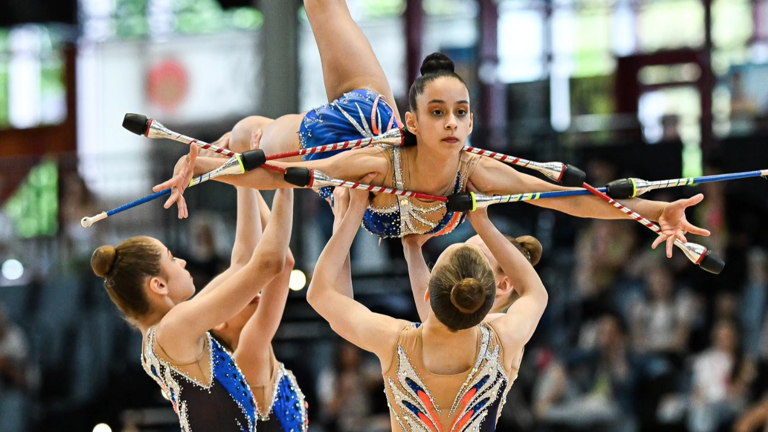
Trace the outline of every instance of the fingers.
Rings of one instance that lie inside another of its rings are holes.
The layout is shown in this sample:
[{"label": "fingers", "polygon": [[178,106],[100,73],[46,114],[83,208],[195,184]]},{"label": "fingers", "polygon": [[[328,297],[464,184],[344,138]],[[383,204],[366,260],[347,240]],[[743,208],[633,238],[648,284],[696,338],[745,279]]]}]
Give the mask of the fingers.
[{"label": "fingers", "polygon": [[167,209],[171,207],[173,203],[177,201],[181,195],[181,193],[178,188],[174,187],[173,186],[172,191],[170,196],[164,204],[164,208]]},{"label": "fingers", "polygon": [[230,142],[231,138],[231,132],[227,132],[214,144],[218,146],[219,147],[225,149],[229,149]]},{"label": "fingers", "polygon": [[687,243],[687,239],[684,234],[684,233],[680,231],[676,231],[674,235],[676,239],[680,240],[683,243]]},{"label": "fingers", "polygon": [[689,233],[697,235],[706,236],[710,236],[710,231],[702,228],[697,227],[689,223],[687,223],[685,227],[685,230]]},{"label": "fingers", "polygon": [[671,258],[673,253],[673,249],[675,238],[674,236],[669,236],[666,241],[666,252],[667,258]]},{"label": "fingers", "polygon": [[262,129],[258,129],[251,134],[251,139],[249,147],[250,150],[254,150],[259,149],[260,143],[260,141],[263,135],[263,131]]},{"label": "fingers", "polygon": [[195,145],[194,146],[190,146],[190,151],[188,155],[188,161],[187,166],[189,167],[193,167],[196,159],[199,153],[199,147]]},{"label": "fingers", "polygon": [[704,199],[704,195],[700,193],[690,198],[684,200],[683,199],[681,203],[684,207],[685,208],[693,206],[700,203]]},{"label": "fingers", "polygon": [[177,179],[174,175],[174,177],[164,182],[153,187],[152,189],[154,192],[158,192],[162,190],[168,189],[176,185],[176,181],[177,183]]},{"label": "fingers", "polygon": [[374,173],[369,173],[358,180],[358,183],[367,184],[368,184],[376,177],[377,173],[373,172]]},{"label": "fingers", "polygon": [[668,236],[669,235],[661,234],[655,239],[652,245],[652,249],[656,249],[658,246],[659,245],[666,240],[667,240]]}]

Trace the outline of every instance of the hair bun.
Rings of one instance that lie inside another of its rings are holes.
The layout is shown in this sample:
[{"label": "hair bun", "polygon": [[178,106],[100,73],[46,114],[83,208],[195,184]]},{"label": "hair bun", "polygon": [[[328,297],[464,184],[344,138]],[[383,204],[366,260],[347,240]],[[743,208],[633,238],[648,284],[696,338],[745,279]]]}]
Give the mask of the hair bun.
[{"label": "hair bun", "polygon": [[473,313],[481,308],[485,300],[485,295],[483,287],[475,278],[465,278],[452,288],[450,296],[452,304],[461,312],[469,314]]},{"label": "hair bun", "polygon": [[426,75],[430,73],[435,73],[441,71],[447,71],[455,73],[455,66],[453,61],[446,55],[438,51],[427,56],[424,60],[421,66],[420,71],[422,75]]},{"label": "hair bun", "polygon": [[531,236],[522,236],[515,239],[515,240],[527,253],[527,257],[532,265],[533,266],[537,265],[541,258],[543,252],[543,248],[541,244],[535,237]]},{"label": "hair bun", "polygon": [[100,277],[105,277],[112,271],[116,258],[116,250],[113,246],[105,245],[95,250],[91,258],[91,266],[95,274]]}]

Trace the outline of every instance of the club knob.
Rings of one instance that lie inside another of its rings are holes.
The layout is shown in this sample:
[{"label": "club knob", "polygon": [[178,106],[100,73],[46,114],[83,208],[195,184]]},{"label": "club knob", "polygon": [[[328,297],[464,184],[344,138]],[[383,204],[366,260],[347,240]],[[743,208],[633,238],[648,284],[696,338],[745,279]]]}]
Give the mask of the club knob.
[{"label": "club knob", "polygon": [[707,251],[699,264],[700,268],[710,273],[716,274],[720,274],[723,269],[725,265],[723,259],[716,254],[709,250]]},{"label": "club knob", "polygon": [[131,132],[137,135],[144,135],[146,136],[149,126],[150,119],[143,115],[130,113],[126,113],[124,117],[122,127]]},{"label": "club knob", "polygon": [[562,176],[560,181],[563,185],[571,187],[580,187],[584,183],[586,179],[586,175],[583,171],[578,168],[574,166],[569,164],[564,164]]},{"label": "club knob", "polygon": [[284,180],[289,183],[301,187],[307,187],[311,185],[312,181],[312,174],[310,169],[303,167],[288,167],[284,175]]},{"label": "club knob", "polygon": [[632,179],[628,178],[610,181],[606,186],[606,194],[612,198],[617,199],[623,199],[630,198],[634,197],[636,193],[636,189],[635,184]]},{"label": "club knob", "polygon": [[257,168],[263,165],[266,161],[266,157],[264,151],[261,149],[254,150],[249,150],[244,152],[240,155],[244,170],[247,172]]},{"label": "club knob", "polygon": [[463,212],[474,211],[475,207],[475,199],[472,193],[468,192],[458,193],[448,196],[448,201],[446,207],[448,211],[455,212]]}]

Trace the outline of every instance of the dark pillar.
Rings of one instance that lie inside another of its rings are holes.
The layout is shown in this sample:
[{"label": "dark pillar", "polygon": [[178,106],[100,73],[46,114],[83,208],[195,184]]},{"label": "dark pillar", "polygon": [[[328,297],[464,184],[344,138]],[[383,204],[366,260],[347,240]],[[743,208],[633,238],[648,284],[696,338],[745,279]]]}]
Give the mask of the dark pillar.
[{"label": "dark pillar", "polygon": [[299,104],[298,95],[299,74],[298,67],[298,8],[300,4],[297,0],[262,0],[257,2],[259,8],[263,14],[264,22],[261,33],[262,65],[262,98],[258,114],[273,118],[298,111]]},{"label": "dark pillar", "polygon": [[479,122],[485,130],[484,136],[488,137],[487,147],[504,148],[504,128],[506,121],[506,90],[504,85],[498,81],[497,69],[498,65],[498,6],[495,0],[478,0],[480,8],[479,14],[478,67],[478,77],[480,89],[480,102],[478,111]]},{"label": "dark pillar", "polygon": [[705,164],[712,155],[714,145],[714,141],[712,125],[713,118],[712,113],[712,96],[715,83],[715,78],[712,70],[711,63],[713,46],[712,37],[712,0],[702,0],[705,12],[705,41],[701,59],[702,75],[700,88],[701,98],[701,145],[703,160]]},{"label": "dark pillar", "polygon": [[410,0],[406,1],[405,20],[406,44],[406,66],[407,70],[406,79],[406,89],[410,88],[411,83],[420,76],[420,68],[422,60],[422,45],[425,21],[425,16],[422,0]]}]

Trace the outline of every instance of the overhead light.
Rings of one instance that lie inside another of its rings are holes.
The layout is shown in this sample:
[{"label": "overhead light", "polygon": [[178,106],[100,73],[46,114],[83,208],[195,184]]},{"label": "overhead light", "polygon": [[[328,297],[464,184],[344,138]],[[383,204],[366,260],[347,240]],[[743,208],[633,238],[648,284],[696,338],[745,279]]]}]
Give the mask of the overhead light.
[{"label": "overhead light", "polygon": [[24,268],[21,262],[15,259],[10,259],[5,261],[0,269],[3,277],[9,281],[13,281],[17,280],[23,276],[24,272]]},{"label": "overhead light", "polygon": [[97,424],[93,429],[93,432],[112,432],[112,430],[109,425],[103,423],[99,423],[101,424]]},{"label": "overhead light", "polygon": [[300,291],[306,286],[307,278],[306,276],[301,270],[295,269],[291,271],[289,282],[289,288],[294,291]]}]

